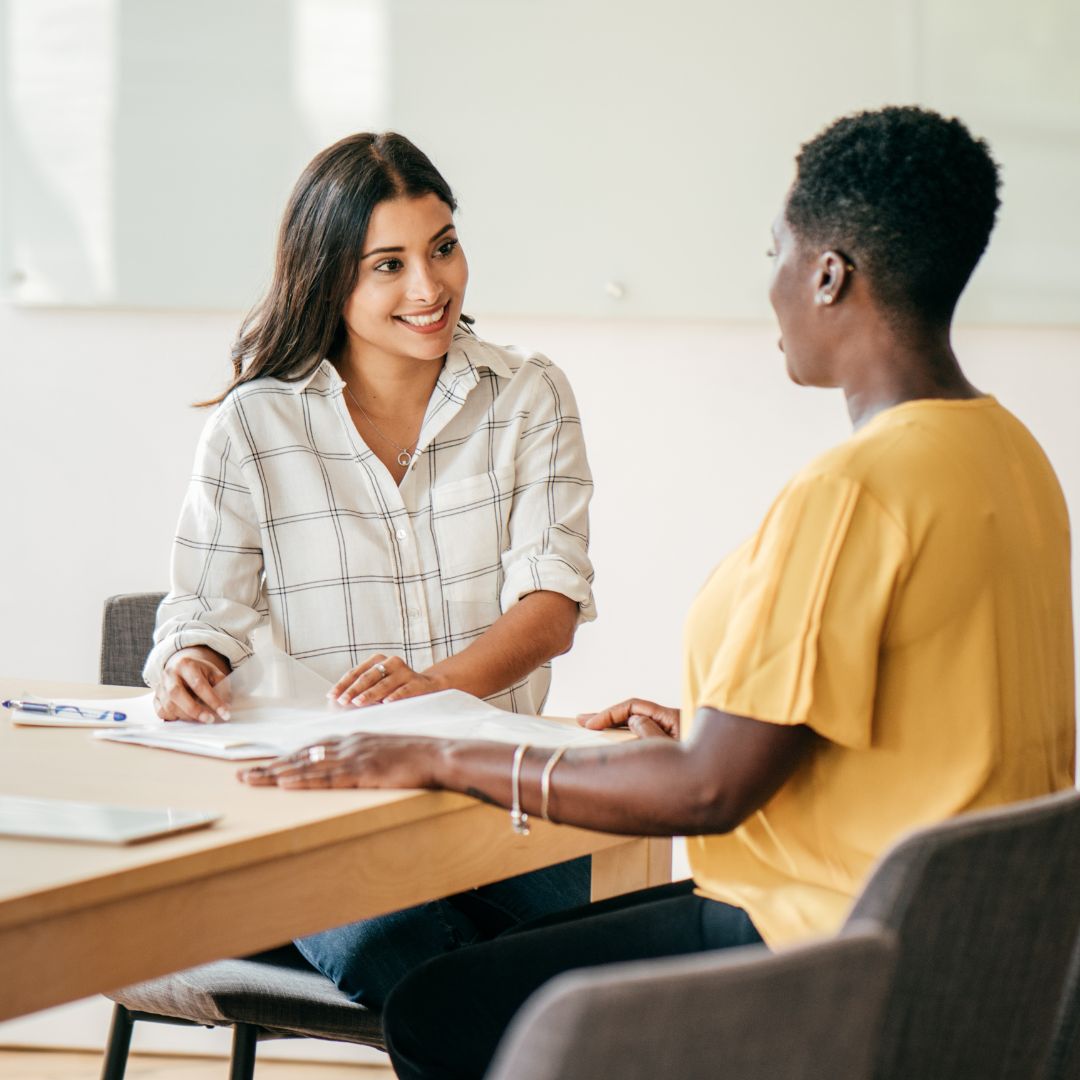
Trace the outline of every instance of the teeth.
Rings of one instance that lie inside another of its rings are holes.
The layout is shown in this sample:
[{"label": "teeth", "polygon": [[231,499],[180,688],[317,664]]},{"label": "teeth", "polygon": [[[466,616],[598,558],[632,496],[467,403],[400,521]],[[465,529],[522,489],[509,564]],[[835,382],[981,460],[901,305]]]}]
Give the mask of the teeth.
[{"label": "teeth", "polygon": [[413,326],[422,327],[432,325],[440,321],[446,310],[446,304],[440,310],[429,315],[411,316],[403,315],[399,317],[405,322]]}]

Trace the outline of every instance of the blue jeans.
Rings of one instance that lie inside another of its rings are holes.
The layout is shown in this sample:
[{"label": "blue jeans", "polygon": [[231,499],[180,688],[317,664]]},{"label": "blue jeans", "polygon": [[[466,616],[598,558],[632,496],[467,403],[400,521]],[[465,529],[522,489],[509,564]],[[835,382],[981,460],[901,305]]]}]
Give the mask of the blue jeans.
[{"label": "blue jeans", "polygon": [[590,858],[584,857],[394,913],[357,922],[295,940],[296,947],[313,966],[333,981],[350,999],[373,1009],[381,1009],[390,990],[407,974],[427,961],[467,945],[488,941],[517,924],[588,903],[590,892]]}]

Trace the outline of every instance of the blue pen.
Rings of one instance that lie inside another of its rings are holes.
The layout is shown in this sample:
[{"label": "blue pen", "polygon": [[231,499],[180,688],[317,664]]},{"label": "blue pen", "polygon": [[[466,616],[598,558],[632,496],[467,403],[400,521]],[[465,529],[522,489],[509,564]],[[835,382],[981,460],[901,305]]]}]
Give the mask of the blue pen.
[{"label": "blue pen", "polygon": [[1,703],[3,708],[17,710],[25,712],[62,717],[69,716],[90,720],[109,720],[118,722],[125,721],[127,717],[126,713],[109,710],[97,710],[84,707],[47,702],[30,701],[6,700]]}]

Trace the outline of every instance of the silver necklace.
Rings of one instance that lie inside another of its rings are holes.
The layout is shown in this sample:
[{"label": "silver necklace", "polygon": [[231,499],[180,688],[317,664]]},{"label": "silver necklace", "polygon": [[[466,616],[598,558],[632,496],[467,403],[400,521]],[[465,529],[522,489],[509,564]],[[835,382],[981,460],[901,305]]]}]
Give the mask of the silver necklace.
[{"label": "silver necklace", "polygon": [[378,435],[390,446],[398,450],[397,463],[401,466],[407,468],[411,463],[415,455],[415,443],[413,451],[399,445],[383,433],[363,407],[353,393],[348,383],[343,380],[346,391],[361,413]]}]

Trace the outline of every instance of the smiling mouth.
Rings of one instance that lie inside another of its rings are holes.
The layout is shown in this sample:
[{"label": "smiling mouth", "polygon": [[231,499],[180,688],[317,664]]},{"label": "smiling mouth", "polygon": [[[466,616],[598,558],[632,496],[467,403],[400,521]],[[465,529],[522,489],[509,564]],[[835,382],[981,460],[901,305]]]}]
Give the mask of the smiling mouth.
[{"label": "smiling mouth", "polygon": [[448,313],[449,302],[446,302],[442,307],[430,313],[414,315],[400,315],[394,317],[414,329],[430,329],[438,326],[444,322]]}]

